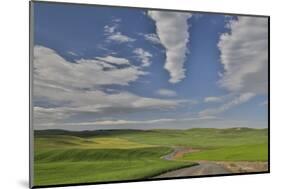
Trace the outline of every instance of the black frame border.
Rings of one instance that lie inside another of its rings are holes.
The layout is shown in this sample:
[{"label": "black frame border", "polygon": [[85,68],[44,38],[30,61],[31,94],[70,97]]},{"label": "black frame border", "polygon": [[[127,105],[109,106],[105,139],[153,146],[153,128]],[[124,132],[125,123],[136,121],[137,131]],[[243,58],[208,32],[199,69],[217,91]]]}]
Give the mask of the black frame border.
[{"label": "black frame border", "polygon": [[[59,187],[80,186],[84,186],[105,184],[124,183],[145,182],[150,181],[173,180],[177,180],[195,178],[206,178],[219,177],[232,176],[249,175],[266,174],[270,173],[270,118],[270,16],[268,15],[245,14],[235,13],[218,12],[200,11],[169,9],[158,8],[144,7],[124,6],[118,5],[107,5],[84,3],[62,2],[50,1],[30,0],[29,3],[29,188],[48,188]],[[40,185],[33,185],[33,156],[35,154],[31,154],[33,151],[33,126],[32,122],[33,116],[33,104],[32,106],[33,86],[32,70],[33,66],[33,41],[33,28],[33,3],[57,4],[70,5],[88,6],[120,8],[135,9],[167,11],[181,12],[211,14],[229,15],[240,16],[255,17],[268,18],[268,115],[267,113],[268,119],[268,171],[254,172],[239,173],[221,174],[208,175],[188,176],[180,177],[158,178],[147,179],[127,180],[110,181],[98,182],[77,183],[69,184]]]}]

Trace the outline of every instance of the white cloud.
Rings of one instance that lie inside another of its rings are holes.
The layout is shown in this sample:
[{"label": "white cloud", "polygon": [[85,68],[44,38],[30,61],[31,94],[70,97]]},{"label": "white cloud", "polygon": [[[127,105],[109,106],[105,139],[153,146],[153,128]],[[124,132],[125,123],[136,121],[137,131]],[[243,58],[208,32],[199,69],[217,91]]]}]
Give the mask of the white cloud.
[{"label": "white cloud", "polygon": [[[239,127],[266,128],[268,123],[264,122],[251,122],[243,120],[232,120],[214,117],[191,117],[189,118],[163,118],[147,120],[137,120],[117,119],[115,120],[110,118],[108,119],[99,120],[86,122],[78,122],[60,123],[56,124],[60,128],[65,128],[71,130],[82,130],[105,129],[159,129],[157,128],[166,129],[171,129],[171,125],[173,125],[173,129],[179,129],[202,128],[235,128],[239,129]],[[42,125],[41,129],[50,128],[54,128],[55,125],[51,123],[46,123]]]},{"label": "white cloud", "polygon": [[163,96],[172,97],[177,96],[177,93],[175,91],[167,89],[158,89],[160,90],[156,91],[156,94]]},{"label": "white cloud", "polygon": [[121,21],[122,20],[118,18],[114,18],[116,19],[113,19],[111,24],[109,25],[105,25],[104,27],[104,31],[107,35],[115,33],[117,29],[118,28]]},{"label": "white cloud", "polygon": [[35,121],[37,128],[47,123],[50,123],[56,125],[55,123],[64,123],[66,119],[74,115],[88,114],[104,116],[105,115],[127,115],[128,113],[141,112],[152,110],[165,111],[173,109],[180,106],[187,106],[193,103],[187,100],[168,100],[152,98],[142,97],[131,93],[125,92],[119,92],[115,94],[109,94],[99,91],[84,91],[82,90],[66,91],[54,88],[49,88],[45,87],[40,89],[35,92],[35,98],[47,98],[49,102],[53,102],[55,104],[62,104],[64,105],[55,108],[35,107],[34,112]]},{"label": "white cloud", "polygon": [[169,82],[174,83],[180,82],[181,80],[185,78],[185,74],[184,63],[186,57],[187,49],[186,45],[189,41],[189,37],[187,20],[192,16],[188,13],[179,13],[163,11],[148,11],[148,15],[154,20],[156,25],[157,33],[162,45],[166,48],[166,62],[164,67],[170,73],[170,78]]},{"label": "white cloud", "polygon": [[129,42],[133,42],[136,40],[132,38],[131,38],[126,35],[125,35],[120,32],[116,32],[116,33],[111,34],[113,35],[109,35],[107,39],[110,41],[113,41],[121,43]]},{"label": "white cloud", "polygon": [[35,126],[39,124],[46,123],[52,123],[56,122],[60,120],[63,120],[69,117],[71,115],[68,113],[66,113],[55,108],[48,108],[38,107],[34,107],[34,122]]},{"label": "white cloud", "polygon": [[[197,117],[191,118],[193,117],[189,118],[166,118],[147,120],[121,120],[123,119],[117,120],[101,120],[89,122],[71,123],[60,123],[60,125],[71,126],[71,125],[88,126],[96,126],[94,125],[101,126],[110,126],[127,125],[134,126],[132,125],[155,124],[160,124],[169,123],[174,122],[172,123],[181,122],[191,122],[198,121],[211,120],[215,120],[218,118],[214,117]],[[42,124],[45,126],[48,125],[54,125],[51,123]]]},{"label": "white cloud", "polygon": [[192,101],[180,100],[165,100],[153,98],[138,98],[137,100],[132,103],[133,107],[138,108],[142,108],[144,107],[150,109],[160,109],[165,110],[165,108],[170,108],[168,109],[175,108],[181,105],[181,103],[184,104]]},{"label": "white cloud", "polygon": [[231,20],[226,26],[231,30],[230,33],[225,33],[221,35],[218,45],[221,54],[220,58],[225,70],[219,84],[230,91],[237,93],[244,93],[267,94],[268,86],[268,18],[252,17],[245,17],[241,16],[236,20]]},{"label": "white cloud", "polygon": [[104,26],[104,31],[109,34],[112,33],[114,33],[117,27],[116,23],[115,25],[110,26],[108,25]]},{"label": "white cloud", "polygon": [[204,110],[199,113],[200,116],[209,116],[214,115],[227,111],[229,109],[246,102],[253,98],[256,95],[252,93],[245,93],[243,94],[242,94],[237,97],[236,97],[230,101],[220,106],[215,108],[211,108]]},{"label": "white cloud", "polygon": [[[75,88],[92,88],[98,85],[116,84],[121,85],[127,85],[131,82],[136,80],[139,76],[147,74],[138,68],[134,66],[130,66],[120,69],[113,67],[105,62],[98,60],[89,60],[81,59],[74,62],[69,62],[64,59],[53,50],[42,46],[35,46],[34,49],[34,77],[35,83],[41,83],[41,85],[55,85],[60,87]],[[115,63],[118,60],[118,63],[127,63],[125,59],[118,59],[111,58],[111,62],[114,59]],[[110,69],[104,72],[104,68],[112,68]]]},{"label": "white cloud", "polygon": [[118,22],[115,18],[112,25],[108,25],[104,26],[104,31],[108,41],[114,41],[120,43],[133,42],[136,40],[132,38],[117,31],[117,29],[119,25],[118,23],[122,20],[119,20],[118,18]]},{"label": "white cloud", "polygon": [[144,34],[144,36],[145,40],[149,41],[155,44],[161,44],[161,42],[159,38],[156,34],[152,33],[150,34]]},{"label": "white cloud", "polygon": [[206,97],[204,98],[204,102],[208,103],[211,102],[221,102],[223,100],[222,97],[221,97],[209,96],[211,97]]},{"label": "white cloud", "polygon": [[68,51],[67,53],[73,56],[78,56],[78,54],[72,51]]},{"label": "white cloud", "polygon": [[153,109],[161,109],[165,110],[174,108],[182,105],[191,104],[192,101],[184,100],[168,100],[153,98],[142,97],[128,92],[121,92],[110,94],[97,90],[92,91],[76,90],[68,91],[50,87],[46,87],[44,88],[40,88],[40,91],[35,91],[35,98],[43,97],[54,103],[57,102],[64,105],[59,107],[53,108],[46,108],[52,111],[56,111],[73,112],[93,112],[97,113],[108,112],[115,112],[115,111],[120,113],[125,112],[125,113],[136,110],[139,111]]},{"label": "white cloud", "polygon": [[[54,124],[55,127],[57,123],[63,123],[72,116],[87,114],[97,115],[124,114],[135,112],[140,112],[150,110],[156,110],[165,111],[180,106],[185,106],[192,103],[187,100],[162,99],[143,97],[128,92],[116,91],[112,93],[108,93],[101,90],[102,85],[129,85],[129,83],[137,80],[138,78],[146,73],[122,59],[106,58],[90,60],[81,59],[74,62],[70,62],[64,59],[53,50],[42,46],[34,46],[34,70],[33,74],[34,80],[34,91],[33,100],[35,104],[34,111],[35,127],[39,127],[47,123]],[[118,62],[117,64],[123,64],[127,67],[119,68],[107,62]]]},{"label": "white cloud", "polygon": [[93,125],[117,125],[134,124],[149,124],[162,122],[166,122],[173,121],[173,119],[161,119],[157,120],[151,120],[141,121],[125,120],[111,120],[99,121],[86,123],[86,124]]},{"label": "white cloud", "polygon": [[104,61],[110,63],[120,65],[127,65],[131,64],[128,62],[130,61],[124,58],[115,57],[111,56],[107,56],[105,57],[96,57],[96,59]]},{"label": "white cloud", "polygon": [[[240,16],[237,20],[227,17],[228,21],[225,26],[231,31],[228,33],[221,34],[218,46],[221,53],[220,58],[224,68],[224,72],[219,74],[220,78],[219,82],[220,86],[230,91],[230,95],[232,99],[216,108],[209,108],[202,111],[199,114],[204,116],[209,115],[216,115],[248,101],[257,95],[267,95],[268,85],[268,23],[267,18],[247,17]],[[212,98],[207,97],[204,102],[217,101],[220,99],[216,97]]]},{"label": "white cloud", "polygon": [[137,55],[138,59],[142,62],[142,66],[145,67],[149,66],[151,63],[150,59],[152,56],[152,54],[147,51],[143,50],[145,49],[140,48],[136,48],[133,52]]}]

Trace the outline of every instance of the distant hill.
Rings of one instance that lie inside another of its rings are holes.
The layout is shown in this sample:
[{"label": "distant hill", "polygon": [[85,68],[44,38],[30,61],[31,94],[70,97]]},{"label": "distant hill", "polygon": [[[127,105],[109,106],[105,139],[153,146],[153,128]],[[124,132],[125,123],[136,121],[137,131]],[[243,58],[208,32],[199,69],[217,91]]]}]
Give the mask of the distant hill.
[{"label": "distant hill", "polygon": [[256,128],[238,127],[236,128],[193,128],[184,130],[178,129],[155,129],[147,130],[127,129],[121,129],[101,130],[89,130],[79,131],[61,130],[57,129],[41,130],[35,130],[34,132],[35,136],[57,135],[66,135],[82,137],[89,137],[102,135],[103,136],[120,135],[124,134],[139,133],[163,132],[174,133],[179,133],[188,131],[191,132],[197,132],[195,131],[206,132],[214,131],[218,130],[222,133],[237,132],[244,132],[257,130],[266,131],[269,129],[267,128],[258,129]]}]

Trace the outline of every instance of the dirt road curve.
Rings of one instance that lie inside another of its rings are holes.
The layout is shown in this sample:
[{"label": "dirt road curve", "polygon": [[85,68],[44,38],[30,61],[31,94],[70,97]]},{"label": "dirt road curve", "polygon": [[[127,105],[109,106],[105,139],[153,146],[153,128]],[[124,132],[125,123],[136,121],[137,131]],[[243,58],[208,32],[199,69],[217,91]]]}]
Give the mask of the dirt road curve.
[{"label": "dirt road curve", "polygon": [[183,156],[185,154],[186,154],[199,151],[199,150],[191,148],[185,147],[175,147],[172,153],[168,154],[164,156],[163,155],[163,159],[168,160],[173,160]]},{"label": "dirt road curve", "polygon": [[198,165],[186,168],[179,169],[174,171],[172,171],[159,175],[153,178],[159,178],[176,177],[195,176],[200,175],[207,175],[222,174],[226,174],[231,173],[225,169],[220,165],[213,163],[205,162],[207,163],[201,163]]}]

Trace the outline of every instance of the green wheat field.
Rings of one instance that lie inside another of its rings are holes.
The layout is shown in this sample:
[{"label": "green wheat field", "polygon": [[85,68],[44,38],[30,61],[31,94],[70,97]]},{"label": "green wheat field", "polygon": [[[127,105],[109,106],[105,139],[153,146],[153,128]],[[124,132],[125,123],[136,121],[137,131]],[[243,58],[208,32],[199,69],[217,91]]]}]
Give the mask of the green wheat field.
[{"label": "green wheat field", "polygon": [[[268,160],[268,129],[262,129],[237,128],[223,129],[209,129],[202,129],[176,130],[105,130],[74,132],[59,130],[53,130],[35,131],[34,182],[35,186],[62,184],[115,181],[145,179],[149,179],[162,173],[181,168],[196,165],[198,161],[206,160],[213,161],[259,161],[264,162]],[[163,158],[167,154],[172,153],[175,147],[187,147],[197,149],[197,151],[191,153],[185,154],[178,159],[170,160]]]}]

